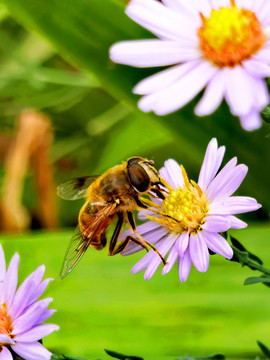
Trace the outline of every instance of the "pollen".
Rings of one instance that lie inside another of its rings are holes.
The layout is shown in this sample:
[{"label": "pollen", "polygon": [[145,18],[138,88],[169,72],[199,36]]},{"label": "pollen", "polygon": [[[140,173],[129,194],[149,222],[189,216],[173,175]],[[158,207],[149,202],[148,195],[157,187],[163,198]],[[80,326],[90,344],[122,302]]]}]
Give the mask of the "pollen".
[{"label": "pollen", "polygon": [[221,68],[226,66],[233,67],[237,65],[241,65],[243,61],[248,59],[259,50],[262,48],[266,40],[266,36],[258,19],[253,11],[242,8],[238,8],[233,0],[231,0],[231,5],[228,7],[221,7],[218,9],[213,9],[209,17],[208,18],[201,14],[202,25],[198,30],[198,32],[200,47],[204,57],[215,65]]},{"label": "pollen", "polygon": [[[7,313],[6,306],[6,305],[4,302],[0,307],[0,334],[5,334],[11,337],[10,334],[12,331],[12,323],[11,319]],[[0,342],[0,347],[5,344],[1,344]]]},{"label": "pollen", "polygon": [[176,189],[170,188],[162,203],[162,206],[158,209],[157,213],[160,217],[147,216],[150,220],[155,221],[168,228],[169,232],[179,234],[184,233],[182,232],[196,233],[201,230],[201,227],[204,223],[209,209],[208,208],[209,203],[206,196],[201,189],[198,184],[191,180],[189,180],[185,170],[182,166],[182,171],[184,178],[184,186]]}]

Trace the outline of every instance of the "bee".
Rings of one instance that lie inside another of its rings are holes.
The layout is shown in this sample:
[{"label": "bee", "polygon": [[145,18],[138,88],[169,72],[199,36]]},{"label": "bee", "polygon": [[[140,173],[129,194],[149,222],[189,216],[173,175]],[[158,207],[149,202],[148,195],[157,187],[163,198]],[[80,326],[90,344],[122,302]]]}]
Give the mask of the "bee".
[{"label": "bee", "polygon": [[[68,200],[73,200],[85,198],[86,200],[79,213],[78,222],[78,233],[72,238],[66,253],[60,275],[62,279],[68,275],[74,268],[87,250],[89,246],[97,250],[102,250],[106,245],[106,230],[113,220],[118,219],[112,236],[109,243],[108,255],[115,255],[122,252],[128,245],[131,240],[147,250],[153,249],[160,257],[164,265],[167,263],[156,248],[137,233],[136,229],[136,225],[133,214],[134,210],[148,209],[151,205],[151,201],[142,196],[151,192],[151,195],[161,199],[165,198],[163,194],[164,190],[164,183],[154,166],[154,162],[141,157],[132,157],[121,164],[113,167],[108,170],[99,177],[83,177],[67,181],[58,187],[58,195],[62,198]],[[118,241],[124,223],[127,223],[131,229],[132,235],[127,236],[122,242]]]}]

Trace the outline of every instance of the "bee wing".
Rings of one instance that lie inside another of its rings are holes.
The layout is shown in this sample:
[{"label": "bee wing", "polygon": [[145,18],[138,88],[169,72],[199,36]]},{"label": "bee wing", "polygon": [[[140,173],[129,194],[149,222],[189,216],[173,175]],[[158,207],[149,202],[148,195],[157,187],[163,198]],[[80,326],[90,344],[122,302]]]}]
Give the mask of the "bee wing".
[{"label": "bee wing", "polygon": [[82,177],[69,180],[58,186],[57,191],[58,196],[66,200],[76,200],[85,197],[88,187],[96,180],[97,176],[94,176],[90,177]]},{"label": "bee wing", "polygon": [[105,204],[91,219],[88,224],[86,229],[82,233],[78,226],[76,233],[72,238],[68,247],[64,260],[60,274],[61,279],[65,278],[74,268],[78,263],[95,237],[96,234],[101,231],[106,229],[108,225],[108,217],[113,214],[114,214],[117,203],[113,203],[111,204]]}]

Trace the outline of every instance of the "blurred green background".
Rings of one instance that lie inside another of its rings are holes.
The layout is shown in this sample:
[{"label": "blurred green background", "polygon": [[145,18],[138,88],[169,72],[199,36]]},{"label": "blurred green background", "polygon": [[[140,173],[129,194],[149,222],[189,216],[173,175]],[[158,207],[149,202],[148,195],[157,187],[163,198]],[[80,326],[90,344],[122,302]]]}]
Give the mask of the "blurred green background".
[{"label": "blurred green background", "polygon": [[[169,116],[160,117],[140,112],[135,105],[138,99],[130,90],[142,78],[156,71],[152,69],[135,69],[114,64],[108,59],[109,46],[120,40],[145,38],[153,36],[127,18],[124,13],[124,1],[118,0],[0,0],[0,134],[12,138],[16,135],[18,115],[26,108],[33,108],[41,111],[51,119],[54,139],[50,152],[50,160],[56,185],[72,177],[98,174],[131,156],[138,155],[154,159],[158,169],[167,158],[174,158],[184,165],[190,177],[196,181],[206,146],[212,137],[216,137],[220,145],[226,145],[225,162],[234,156],[249,166],[249,172],[237,194],[255,197],[263,206],[262,210],[240,217],[253,224],[248,229],[234,233],[255,254],[264,254],[266,265],[270,263],[268,244],[270,232],[269,227],[270,194],[269,189],[270,127],[266,124],[259,130],[251,133],[245,132],[224,104],[211,116],[199,118],[194,115],[193,108],[201,95],[180,111]],[[269,312],[269,295],[266,287],[258,286],[243,287],[242,283],[248,271],[241,270],[239,265],[231,264],[217,256],[211,257],[210,271],[203,275],[194,271],[185,285],[179,283],[176,269],[164,277],[157,275],[149,282],[145,282],[141,275],[133,276],[128,271],[140,256],[108,258],[104,252],[89,252],[78,268],[64,281],[55,281],[47,293],[55,298],[54,306],[59,310],[54,319],[61,327],[60,331],[45,340],[46,345],[58,352],[83,356],[89,359],[104,358],[103,348],[144,356],[148,359],[171,359],[178,355],[223,352],[234,358],[254,358],[257,352],[256,339],[267,342]],[[47,265],[49,275],[57,278],[65,249],[73,231],[60,229],[76,225],[81,202],[66,202],[59,199],[57,204],[60,227],[57,232],[49,233],[40,231],[16,236],[1,235],[0,239],[9,257],[16,249],[22,256],[22,277],[43,262]],[[33,182],[33,172],[29,169],[24,180],[23,204],[33,216],[33,227],[39,227],[34,218],[38,195]],[[1,183],[4,175],[4,154],[1,159]]]}]

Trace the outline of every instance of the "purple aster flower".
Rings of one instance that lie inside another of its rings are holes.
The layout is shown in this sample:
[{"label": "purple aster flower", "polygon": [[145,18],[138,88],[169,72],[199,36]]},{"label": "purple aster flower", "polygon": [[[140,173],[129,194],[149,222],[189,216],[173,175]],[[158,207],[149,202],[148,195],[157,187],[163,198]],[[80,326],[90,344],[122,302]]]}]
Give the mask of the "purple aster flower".
[{"label": "purple aster flower", "polygon": [[[231,159],[218,173],[225,151],[225,146],[218,147],[216,139],[212,139],[208,145],[200,173],[198,183],[188,179],[185,169],[172,159],[166,161],[164,166],[160,171],[161,177],[167,182],[168,192],[164,201],[154,199],[154,214],[150,210],[139,212],[140,219],[148,220],[137,228],[138,233],[157,248],[163,257],[167,255],[167,263],[162,270],[162,274],[169,272],[178,259],[180,281],[184,282],[188,278],[192,263],[199,272],[206,272],[209,264],[209,250],[231,260],[233,251],[229,244],[219,233],[227,231],[231,228],[236,229],[246,228],[247,224],[233,215],[253,211],[261,207],[254,198],[242,196],[231,196],[238,188],[247,174],[248,168],[244,164],[237,165],[237,157]],[[145,270],[144,278],[149,281],[161,263],[161,258],[151,249],[132,269],[132,274]],[[123,251],[122,255],[130,255],[142,249],[138,244],[130,243],[128,247]],[[126,237],[129,231],[122,232],[122,239]]]},{"label": "purple aster flower", "polygon": [[7,270],[6,271],[5,257],[1,244],[0,246],[0,360],[12,360],[13,358],[10,349],[26,360],[49,360],[52,354],[38,341],[54,331],[60,328],[56,325],[42,323],[51,316],[56,310],[49,310],[48,306],[53,299],[49,298],[36,301],[42,295],[51,279],[42,280],[45,272],[45,265],[39,267],[32,273],[28,276],[16,291],[18,278],[19,255],[15,253],[11,260]]},{"label": "purple aster flower", "polygon": [[114,62],[137,67],[155,67],[175,65],[167,69],[151,76],[143,80],[134,87],[134,93],[144,96],[139,100],[139,108],[146,112],[152,111],[159,115],[163,115],[173,112],[187,104],[193,97],[206,87],[203,97],[195,109],[195,113],[199,116],[211,114],[221,104],[223,97],[227,102],[233,115],[238,116],[244,129],[253,130],[261,127],[262,121],[259,113],[269,102],[269,95],[264,78],[270,76],[270,0],[163,0],[159,2],[155,0],[131,0],[126,9],[126,13],[130,18],[156,35],[158,39],[126,41],[113,45],[110,50],[110,57]]}]

